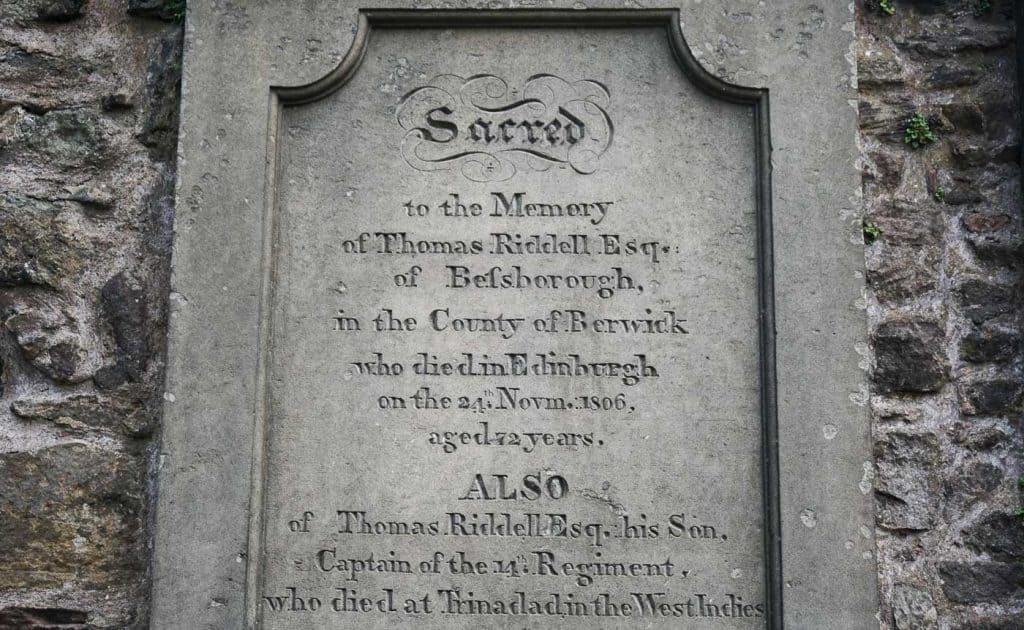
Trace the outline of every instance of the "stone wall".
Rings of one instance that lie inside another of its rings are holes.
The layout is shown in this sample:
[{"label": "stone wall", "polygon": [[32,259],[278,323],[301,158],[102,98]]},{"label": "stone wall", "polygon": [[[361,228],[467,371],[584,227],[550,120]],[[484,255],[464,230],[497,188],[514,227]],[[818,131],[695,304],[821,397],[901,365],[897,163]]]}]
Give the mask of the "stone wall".
[{"label": "stone wall", "polygon": [[128,628],[145,626],[152,449],[160,411],[176,146],[181,29],[172,6],[153,8],[138,0],[0,0],[0,628]]},{"label": "stone wall", "polygon": [[[859,18],[859,74],[865,206],[866,263],[872,359],[878,545],[883,627],[903,630],[932,628],[995,629],[1024,628],[1024,520],[1016,513],[1021,504],[1022,443],[1021,436],[1022,371],[1021,270],[1022,258],[1020,150],[1020,110],[1012,1],[894,0],[891,10],[873,0],[862,6]],[[935,139],[921,127],[919,147],[906,143],[908,121],[919,112]]]},{"label": "stone wall", "polygon": [[[0,415],[0,628],[142,628],[146,622],[148,535],[164,355],[180,60],[182,0],[0,0]],[[1022,501],[1022,369],[1020,124],[1011,0],[865,0],[859,5],[861,113],[864,180],[867,298],[872,344],[865,352],[875,385],[871,403],[875,425],[882,627],[900,628],[1024,628],[1024,522],[1016,513]],[[916,112],[924,116],[935,139],[916,149],[904,142],[908,121]]]}]

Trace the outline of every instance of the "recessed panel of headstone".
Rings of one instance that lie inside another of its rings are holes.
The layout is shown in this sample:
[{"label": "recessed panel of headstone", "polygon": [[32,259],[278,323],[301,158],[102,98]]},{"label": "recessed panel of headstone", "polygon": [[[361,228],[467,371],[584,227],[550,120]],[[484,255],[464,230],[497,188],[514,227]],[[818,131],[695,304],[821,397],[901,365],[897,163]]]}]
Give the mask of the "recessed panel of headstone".
[{"label": "recessed panel of headstone", "polygon": [[263,449],[259,463],[252,606],[259,627],[275,630],[406,627],[451,629],[763,628],[772,608],[765,576],[772,573],[765,518],[777,496],[766,496],[765,397],[764,296],[762,133],[754,100],[733,97],[694,70],[669,20],[636,24],[583,20],[577,24],[392,24],[374,17],[340,73],[309,89],[280,91],[271,219]]}]

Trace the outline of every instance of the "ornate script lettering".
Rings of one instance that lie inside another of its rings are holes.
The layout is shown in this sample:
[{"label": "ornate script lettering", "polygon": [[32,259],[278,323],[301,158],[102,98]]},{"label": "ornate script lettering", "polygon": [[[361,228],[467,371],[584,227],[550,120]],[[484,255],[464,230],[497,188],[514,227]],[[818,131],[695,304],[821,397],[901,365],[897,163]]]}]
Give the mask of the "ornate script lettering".
[{"label": "ornate script lettering", "polygon": [[454,75],[439,75],[427,85],[415,89],[403,96],[397,109],[397,120],[406,133],[402,145],[403,156],[410,166],[423,171],[458,170],[470,180],[482,182],[507,180],[521,168],[542,172],[558,165],[582,174],[592,174],[613,140],[613,124],[607,112],[610,93],[604,84],[590,80],[570,82],[551,74],[539,74],[528,78],[521,89],[510,89],[507,82],[495,75],[481,75],[465,78]]}]

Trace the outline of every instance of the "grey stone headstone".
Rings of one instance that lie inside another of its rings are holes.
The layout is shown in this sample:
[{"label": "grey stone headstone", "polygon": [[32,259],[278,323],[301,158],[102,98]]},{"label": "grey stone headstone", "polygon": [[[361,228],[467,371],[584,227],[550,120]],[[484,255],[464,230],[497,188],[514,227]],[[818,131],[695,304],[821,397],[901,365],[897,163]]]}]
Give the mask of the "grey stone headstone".
[{"label": "grey stone headstone", "polygon": [[855,133],[851,9],[794,3],[709,3],[654,10],[617,7],[483,10],[363,9],[352,2],[193,4],[188,14],[170,352],[156,532],[153,628],[877,628],[865,388]]}]

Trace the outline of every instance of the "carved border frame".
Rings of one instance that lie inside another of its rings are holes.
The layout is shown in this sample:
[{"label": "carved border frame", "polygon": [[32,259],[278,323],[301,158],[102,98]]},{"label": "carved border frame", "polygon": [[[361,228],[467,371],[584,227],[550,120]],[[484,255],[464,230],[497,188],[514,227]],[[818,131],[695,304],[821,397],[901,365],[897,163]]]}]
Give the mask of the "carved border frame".
[{"label": "carved border frame", "polygon": [[764,545],[765,629],[783,630],[783,582],[777,381],[771,167],[771,134],[768,89],[743,87],[723,81],[706,70],[693,55],[681,31],[679,9],[599,10],[528,9],[472,10],[362,9],[358,15],[358,28],[348,53],[334,70],[312,83],[294,87],[274,86],[270,87],[265,206],[264,210],[259,321],[259,347],[267,349],[258,356],[249,518],[249,548],[245,590],[246,628],[262,628],[262,617],[258,603],[263,581],[263,558],[265,541],[264,500],[266,485],[266,449],[270,429],[267,417],[270,397],[268,371],[271,364],[272,308],[276,275],[279,127],[282,108],[298,106],[323,99],[344,86],[360,68],[372,31],[377,28],[556,28],[579,27],[602,28],[664,27],[671,49],[683,73],[691,83],[706,94],[729,103],[751,106],[754,114],[755,150],[756,255],[757,271],[762,480],[762,509]]}]

